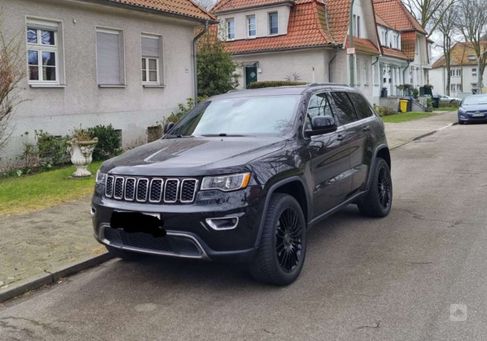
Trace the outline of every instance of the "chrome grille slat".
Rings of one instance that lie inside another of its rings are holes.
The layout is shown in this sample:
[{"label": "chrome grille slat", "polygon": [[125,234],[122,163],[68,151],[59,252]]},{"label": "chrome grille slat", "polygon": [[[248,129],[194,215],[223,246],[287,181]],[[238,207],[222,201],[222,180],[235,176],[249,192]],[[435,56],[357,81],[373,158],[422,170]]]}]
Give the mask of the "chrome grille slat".
[{"label": "chrome grille slat", "polygon": [[179,184],[179,179],[169,178],[170,179],[166,179],[166,183],[164,189],[164,202],[167,203],[176,203],[178,198]]},{"label": "chrome grille slat", "polygon": [[107,176],[105,187],[105,196],[109,198],[111,198],[113,194],[113,187],[114,177],[112,176]]},{"label": "chrome grille slat", "polygon": [[180,198],[180,202],[183,203],[189,203],[193,202],[195,197],[198,183],[198,179],[183,179],[181,182]]},{"label": "chrome grille slat", "polygon": [[145,178],[139,178],[137,182],[136,199],[139,202],[143,202],[147,201],[148,192],[149,188],[149,179]]},{"label": "chrome grille slat", "polygon": [[127,177],[125,183],[125,189],[124,196],[125,200],[129,201],[133,201],[135,199],[136,185],[137,180],[136,179],[132,177]]},{"label": "chrome grille slat", "polygon": [[195,178],[174,178],[152,177],[139,177],[115,175],[108,175],[105,181],[105,197],[121,201],[158,204],[177,204],[175,203],[188,204],[194,202],[199,188],[199,180]]},{"label": "chrome grille slat", "polygon": [[123,198],[124,190],[124,181],[125,181],[124,177],[120,177],[119,176],[115,177],[114,185],[113,196],[116,199],[121,199]]},{"label": "chrome grille slat", "polygon": [[163,187],[164,183],[163,179],[159,178],[153,178],[150,183],[150,189],[149,202],[154,203],[159,203],[162,199]]}]

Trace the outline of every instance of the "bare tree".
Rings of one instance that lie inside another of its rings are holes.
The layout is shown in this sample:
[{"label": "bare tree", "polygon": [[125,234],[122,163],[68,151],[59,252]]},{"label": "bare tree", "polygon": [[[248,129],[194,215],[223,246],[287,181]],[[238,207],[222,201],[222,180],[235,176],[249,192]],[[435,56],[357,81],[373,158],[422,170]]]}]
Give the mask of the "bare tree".
[{"label": "bare tree", "polygon": [[20,44],[17,37],[7,39],[0,25],[0,149],[4,147],[10,134],[8,130],[8,124],[13,114],[15,105],[19,104],[19,99],[16,90],[20,82],[24,76],[24,72],[22,66],[20,50]]},{"label": "bare tree", "polygon": [[483,0],[458,0],[458,14],[456,26],[457,28],[462,34],[465,40],[475,52],[478,65],[478,80],[477,84],[480,94],[482,91],[483,76],[487,63],[487,54],[486,43],[482,39],[487,30],[487,1]]},{"label": "bare tree", "polygon": [[405,5],[408,9],[419,22],[423,29],[427,30],[431,33],[435,31],[439,23],[439,21],[446,12],[453,4],[456,0],[402,0]]},{"label": "bare tree", "polygon": [[447,95],[450,95],[451,81],[451,55],[452,49],[455,43],[454,38],[453,38],[456,32],[456,23],[458,22],[457,15],[457,10],[456,5],[452,5],[445,2],[438,10],[437,14],[433,16],[434,20],[437,21],[437,29],[442,37],[442,41],[441,45],[445,62],[446,74],[446,91]]}]

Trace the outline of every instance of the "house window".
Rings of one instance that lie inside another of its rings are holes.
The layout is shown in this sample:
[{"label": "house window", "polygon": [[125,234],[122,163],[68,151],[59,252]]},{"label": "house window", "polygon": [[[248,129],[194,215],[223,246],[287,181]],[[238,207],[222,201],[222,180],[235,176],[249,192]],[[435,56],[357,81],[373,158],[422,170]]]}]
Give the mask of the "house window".
[{"label": "house window", "polygon": [[27,32],[26,37],[28,69],[28,80],[30,84],[40,83],[55,84],[59,84],[59,65],[60,61],[59,54],[59,24],[54,22],[48,22],[33,20],[27,22]]},{"label": "house window", "polygon": [[271,35],[276,34],[278,34],[278,14],[277,12],[273,12],[268,14],[269,22],[269,32]]},{"label": "house window", "polygon": [[356,29],[356,36],[360,38],[361,34],[360,25],[360,18],[361,20],[360,16],[357,16]]},{"label": "house window", "polygon": [[472,68],[472,77],[477,77],[477,68]]},{"label": "house window", "polygon": [[142,35],[141,41],[142,57],[142,79],[143,83],[149,84],[153,84],[157,85],[161,83],[160,71],[161,57],[161,36],[146,35]]},{"label": "house window", "polygon": [[226,19],[226,20],[227,40],[231,40],[235,39],[235,22],[234,18],[228,18],[230,19]]},{"label": "house window", "polygon": [[96,29],[96,48],[97,66],[97,81],[99,86],[124,85],[124,60],[123,35],[121,31],[102,29]]},{"label": "house window", "polygon": [[251,37],[255,37],[256,35],[256,19],[255,15],[250,15],[248,16],[247,17],[247,22],[248,36]]}]

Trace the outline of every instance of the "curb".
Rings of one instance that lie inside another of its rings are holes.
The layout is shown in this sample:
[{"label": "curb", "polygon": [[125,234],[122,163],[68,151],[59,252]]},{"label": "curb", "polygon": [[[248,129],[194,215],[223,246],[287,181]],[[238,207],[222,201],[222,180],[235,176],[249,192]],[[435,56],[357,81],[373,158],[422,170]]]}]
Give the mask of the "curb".
[{"label": "curb", "polygon": [[1,290],[0,291],[0,303],[2,303],[13,298],[20,296],[28,292],[42,287],[46,285],[54,284],[62,278],[68,277],[82,271],[99,265],[113,258],[110,254],[106,253],[101,255],[85,259],[60,268],[53,272],[30,278],[13,285],[14,286]]},{"label": "curb", "polygon": [[445,129],[453,126],[458,125],[458,122],[454,122],[445,126],[429,132],[423,134],[415,137],[413,138],[409,141],[407,141],[397,146],[390,148],[390,150],[398,149],[399,148],[412,142],[414,142],[422,139],[429,136],[436,134],[436,133]]}]

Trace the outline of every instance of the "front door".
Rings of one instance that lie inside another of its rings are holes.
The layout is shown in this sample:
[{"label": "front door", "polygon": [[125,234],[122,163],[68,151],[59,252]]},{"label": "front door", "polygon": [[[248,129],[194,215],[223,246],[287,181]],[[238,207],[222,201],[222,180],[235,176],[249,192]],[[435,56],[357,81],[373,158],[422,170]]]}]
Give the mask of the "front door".
[{"label": "front door", "polygon": [[[351,186],[351,179],[349,175],[350,165],[350,152],[347,143],[346,132],[340,129],[336,132],[313,136],[310,139],[307,147],[310,155],[310,170],[312,179],[313,207],[313,217],[317,217],[335,207],[343,201]],[[331,116],[336,122],[336,117],[333,113],[326,93],[319,93],[311,96],[308,106],[305,129],[311,129],[311,119],[316,116]]]},{"label": "front door", "polygon": [[255,65],[251,66],[246,66],[245,69],[245,76],[246,88],[249,88],[250,84],[254,82],[257,82],[257,66]]}]

